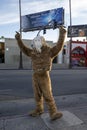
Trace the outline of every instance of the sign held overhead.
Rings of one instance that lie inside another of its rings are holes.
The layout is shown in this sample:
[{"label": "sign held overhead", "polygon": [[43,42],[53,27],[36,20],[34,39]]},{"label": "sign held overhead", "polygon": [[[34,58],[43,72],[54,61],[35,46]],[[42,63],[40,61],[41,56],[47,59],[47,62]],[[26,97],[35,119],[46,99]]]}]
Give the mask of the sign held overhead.
[{"label": "sign held overhead", "polygon": [[22,20],[22,31],[25,32],[39,30],[49,29],[58,27],[59,26],[64,24],[64,9],[62,8],[56,8],[58,9],[54,9],[46,11],[36,13],[27,15],[21,16]]}]

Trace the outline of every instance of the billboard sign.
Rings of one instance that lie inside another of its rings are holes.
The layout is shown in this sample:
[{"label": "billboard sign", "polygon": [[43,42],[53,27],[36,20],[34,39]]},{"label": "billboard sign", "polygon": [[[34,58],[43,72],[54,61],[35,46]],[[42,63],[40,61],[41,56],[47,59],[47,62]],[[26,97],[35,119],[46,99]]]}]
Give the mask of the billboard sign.
[{"label": "billboard sign", "polygon": [[83,37],[87,36],[87,25],[76,25],[72,26],[68,26],[68,37],[72,36],[73,37]]},{"label": "billboard sign", "polygon": [[48,29],[53,28],[54,23],[56,23],[56,26],[63,25],[64,23],[64,9],[62,8],[58,8],[56,9],[50,10],[37,13],[27,15],[21,16],[22,20],[22,31],[24,32],[38,30]]}]

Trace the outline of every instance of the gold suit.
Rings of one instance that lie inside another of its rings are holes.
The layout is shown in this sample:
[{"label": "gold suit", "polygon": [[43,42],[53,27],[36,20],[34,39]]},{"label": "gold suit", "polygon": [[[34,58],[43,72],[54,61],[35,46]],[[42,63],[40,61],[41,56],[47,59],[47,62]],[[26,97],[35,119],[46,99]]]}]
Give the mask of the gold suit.
[{"label": "gold suit", "polygon": [[51,82],[50,75],[49,73],[52,67],[52,62],[54,58],[55,57],[56,57],[62,48],[63,47],[66,33],[66,30],[62,27],[60,27],[59,30],[59,37],[57,42],[56,45],[51,48],[48,46],[46,44],[41,47],[41,51],[40,53],[33,49],[27,48],[22,41],[18,32],[15,36],[15,37],[20,48],[27,56],[31,57],[32,62],[33,74],[32,81],[33,79],[33,86],[35,98],[36,104],[36,109],[32,112],[29,114],[32,116],[36,116],[43,113],[44,109],[43,103],[43,99],[44,99],[48,107],[49,113],[52,120],[53,118],[53,120],[61,117],[62,115],[62,113],[60,112],[58,112],[54,99],[52,92]]}]

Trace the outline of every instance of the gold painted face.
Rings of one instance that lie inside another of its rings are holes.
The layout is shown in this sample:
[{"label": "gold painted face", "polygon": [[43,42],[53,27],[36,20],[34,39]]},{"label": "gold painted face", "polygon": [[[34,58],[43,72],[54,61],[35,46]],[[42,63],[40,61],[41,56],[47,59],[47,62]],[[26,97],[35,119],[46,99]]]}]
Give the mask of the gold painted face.
[{"label": "gold painted face", "polygon": [[44,37],[41,36],[41,40],[42,46],[47,46],[46,42]]},{"label": "gold painted face", "polygon": [[33,39],[33,41],[32,48],[38,50],[36,51],[41,52],[41,47],[46,45],[46,43],[44,37],[38,35],[38,36]]}]

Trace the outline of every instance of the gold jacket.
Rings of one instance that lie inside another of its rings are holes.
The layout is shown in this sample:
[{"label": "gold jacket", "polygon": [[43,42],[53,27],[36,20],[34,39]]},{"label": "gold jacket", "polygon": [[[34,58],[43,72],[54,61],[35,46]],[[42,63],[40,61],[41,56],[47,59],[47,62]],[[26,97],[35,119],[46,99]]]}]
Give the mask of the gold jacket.
[{"label": "gold jacket", "polygon": [[59,38],[56,44],[56,45],[51,48],[48,46],[42,46],[41,51],[41,53],[38,52],[30,48],[26,47],[19,36],[17,36],[18,34],[15,35],[15,37],[17,41],[18,45],[23,52],[25,54],[30,57],[31,57],[32,63],[32,67],[34,71],[40,71],[42,70],[47,71],[51,70],[52,66],[52,62],[53,60],[58,54],[61,50],[64,44],[64,43],[66,32],[65,28],[61,27],[59,29]]}]

